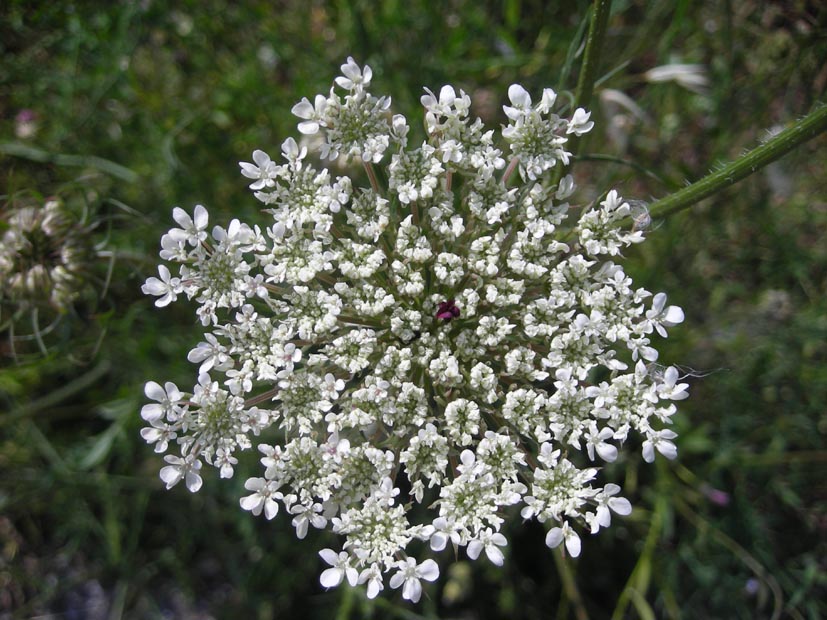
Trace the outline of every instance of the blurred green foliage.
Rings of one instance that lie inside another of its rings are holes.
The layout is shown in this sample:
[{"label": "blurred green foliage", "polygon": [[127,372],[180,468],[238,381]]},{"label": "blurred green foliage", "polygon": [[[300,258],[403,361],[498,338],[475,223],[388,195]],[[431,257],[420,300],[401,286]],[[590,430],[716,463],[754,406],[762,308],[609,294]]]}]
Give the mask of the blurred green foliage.
[{"label": "blurred green foliage", "polygon": [[[94,178],[97,231],[115,256],[109,285],[95,304],[81,305],[64,325],[70,336],[52,344],[48,355],[14,362],[5,343],[0,350],[0,618],[56,614],[68,618],[262,618],[456,618],[818,618],[827,616],[827,142],[823,136],[741,183],[694,208],[659,223],[627,262],[634,278],[651,290],[665,290],[688,318],[663,347],[662,359],[693,373],[691,398],[679,407],[679,460],[645,467],[632,457],[609,468],[637,509],[600,536],[586,540],[580,560],[556,561],[542,543],[542,527],[512,520],[510,555],[502,570],[482,562],[454,564],[418,607],[411,609],[394,594],[370,602],[357,590],[323,591],[318,582],[320,540],[296,541],[287,519],[257,520],[236,508],[243,475],[224,485],[209,479],[200,494],[161,490],[158,458],[139,440],[141,387],[148,378],[190,384],[194,375],[184,358],[198,336],[184,307],[156,311],[138,290],[154,267],[159,235],[170,226],[171,206],[205,203],[218,218],[256,217],[236,165],[258,147],[274,152],[285,137],[297,134],[289,108],[302,97],[325,91],[348,54],[374,67],[375,92],[392,94],[395,109],[417,119],[420,89],[450,83],[469,91],[483,120],[498,124],[508,85],[575,87],[589,2],[372,0],[187,1],[41,2],[6,0],[0,9],[0,167],[7,205],[17,191],[33,190],[47,196],[72,182]],[[597,127],[585,142],[575,172],[584,201],[615,185],[624,196],[646,200],[664,195],[760,142],[768,128],[795,120],[824,98],[827,85],[827,6],[808,0],[721,2],[617,0],[613,7],[592,109]],[[644,72],[667,63],[703,64],[709,85],[698,94],[675,82],[650,83]],[[617,104],[617,91],[630,97],[637,109]],[[111,257],[101,256],[99,276],[105,279]],[[560,571],[573,579],[574,588],[563,588]],[[34,112],[29,127],[22,127],[24,110]],[[68,353],[95,350],[79,362]]]}]

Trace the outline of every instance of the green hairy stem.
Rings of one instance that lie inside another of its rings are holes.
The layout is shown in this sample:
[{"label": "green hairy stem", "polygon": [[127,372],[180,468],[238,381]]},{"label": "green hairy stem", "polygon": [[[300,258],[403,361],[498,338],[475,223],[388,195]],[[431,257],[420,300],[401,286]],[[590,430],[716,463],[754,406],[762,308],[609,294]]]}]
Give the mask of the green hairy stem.
[{"label": "green hairy stem", "polygon": [[752,150],[718,170],[674,193],[656,201],[649,206],[650,217],[664,217],[690,207],[705,198],[743,179],[783,156],[790,151],[827,130],[827,105],[822,105],[794,124],[766,141],[761,145]]}]

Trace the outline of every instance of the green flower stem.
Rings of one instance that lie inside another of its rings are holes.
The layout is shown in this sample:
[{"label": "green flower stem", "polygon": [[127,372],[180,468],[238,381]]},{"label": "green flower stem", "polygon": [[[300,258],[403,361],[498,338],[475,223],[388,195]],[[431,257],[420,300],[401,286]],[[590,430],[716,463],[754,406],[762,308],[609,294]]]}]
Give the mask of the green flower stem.
[{"label": "green flower stem", "polygon": [[558,609],[558,618],[567,617],[568,606],[566,601],[571,603],[576,620],[588,620],[588,615],[586,610],[580,593],[577,586],[575,577],[570,567],[564,551],[564,545],[561,545],[552,551],[553,556],[557,570],[562,582],[565,598],[561,600],[561,608]]},{"label": "green flower stem", "polygon": [[827,105],[822,105],[790,127],[782,131],[759,146],[720,169],[668,196],[652,203],[649,208],[650,217],[664,217],[690,207],[705,198],[737,182],[776,160],[795,148],[827,130]]},{"label": "green flower stem", "polygon": [[[581,107],[588,109],[593,93],[609,16],[611,12],[611,0],[593,0],[592,10],[583,61],[580,72],[574,100],[574,109]],[[569,166],[558,166],[554,174],[552,187],[556,186],[568,170]],[[576,155],[579,144],[579,138],[572,136],[568,143],[571,152]]]},{"label": "green flower stem", "polygon": [[669,512],[668,499],[671,495],[668,481],[664,479],[665,466],[662,461],[658,461],[658,491],[653,511],[648,520],[650,524],[643,547],[637,562],[628,579],[621,594],[618,599],[611,620],[622,620],[626,615],[627,607],[631,604],[635,604],[639,607],[645,604],[645,595],[652,573],[653,558],[662,529]]},{"label": "green flower stem", "polygon": [[689,506],[680,496],[676,496],[673,501],[678,512],[685,518],[701,533],[712,538],[732,553],[752,571],[756,577],[763,581],[772,594],[773,598],[773,613],[770,620],[778,620],[781,616],[783,609],[783,592],[776,578],[752,555],[743,547],[693,510]]},{"label": "green flower stem", "polygon": [[611,0],[593,0],[592,12],[583,63],[578,81],[574,105],[575,109],[579,107],[588,108],[592,96],[608,21],[611,10]]},{"label": "green flower stem", "polygon": [[128,183],[136,183],[140,180],[140,176],[132,170],[114,162],[100,157],[89,155],[57,154],[31,146],[19,143],[1,143],[0,148],[0,154],[8,156],[17,157],[40,163],[51,163],[57,166],[93,168]]}]

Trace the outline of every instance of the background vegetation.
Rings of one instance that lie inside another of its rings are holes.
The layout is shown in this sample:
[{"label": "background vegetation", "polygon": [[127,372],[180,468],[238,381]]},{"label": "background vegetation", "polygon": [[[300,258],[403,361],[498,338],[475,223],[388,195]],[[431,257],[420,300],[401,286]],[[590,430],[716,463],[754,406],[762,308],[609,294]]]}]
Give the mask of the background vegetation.
[{"label": "background vegetation", "polygon": [[[139,438],[142,385],[147,379],[193,384],[186,353],[199,339],[190,314],[182,307],[157,311],[138,289],[155,265],[160,234],[170,227],[172,206],[208,205],[213,219],[256,218],[256,207],[236,166],[257,147],[275,153],[285,137],[297,134],[289,108],[302,97],[325,91],[348,54],[374,67],[375,92],[392,94],[395,109],[416,118],[421,87],[451,83],[471,93],[479,116],[498,125],[508,84],[574,89],[590,3],[540,1],[315,0],[46,2],[4,0],[0,13],[0,171],[4,207],[56,194],[97,224],[91,234],[102,253],[88,268],[88,289],[41,340],[2,337],[0,349],[0,618],[453,618],[827,618],[827,154],[824,135],[697,207],[654,223],[648,241],[630,254],[627,269],[647,288],[666,291],[688,316],[662,351],[662,359],[693,371],[691,398],[679,406],[680,459],[646,466],[635,454],[610,468],[637,510],[585,544],[580,560],[561,562],[544,547],[542,527],[511,520],[509,556],[502,570],[483,562],[453,564],[417,607],[405,605],[397,593],[372,602],[346,587],[327,593],[318,585],[320,536],[297,542],[287,519],[253,519],[236,505],[244,475],[228,483],[209,479],[199,494],[162,490],[159,459]],[[617,0],[612,9],[592,110],[596,125],[574,170],[584,201],[610,187],[644,201],[666,195],[761,142],[769,129],[791,123],[825,98],[827,83],[827,7],[816,0],[669,1]],[[708,84],[693,90],[676,81],[652,82],[645,72],[670,62],[703,64]],[[616,92],[629,96],[638,109],[623,107]]]}]

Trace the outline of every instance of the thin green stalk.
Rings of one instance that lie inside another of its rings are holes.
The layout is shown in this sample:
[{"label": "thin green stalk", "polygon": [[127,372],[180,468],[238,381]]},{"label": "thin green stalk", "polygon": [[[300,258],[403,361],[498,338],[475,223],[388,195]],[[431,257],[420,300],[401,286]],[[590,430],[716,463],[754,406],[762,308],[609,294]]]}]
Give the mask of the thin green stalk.
[{"label": "thin green stalk", "polygon": [[739,181],[778,159],[790,151],[827,130],[827,105],[821,105],[790,127],[782,131],[759,146],[718,170],[672,194],[651,204],[649,209],[650,217],[664,217],[690,207],[705,198]]},{"label": "thin green stalk", "polygon": [[[563,586],[565,597],[572,605],[574,609],[574,613],[577,620],[588,620],[588,614],[586,610],[573,573],[570,568],[566,557],[563,551],[563,545],[552,552],[556,567]],[[561,599],[561,610],[566,607]],[[558,613],[558,617],[566,617],[559,615]]]},{"label": "thin green stalk", "polygon": [[21,158],[40,163],[51,163],[57,166],[93,168],[128,183],[137,183],[141,177],[133,171],[112,161],[92,155],[57,154],[24,144],[18,143],[1,143],[0,148],[0,154]]},{"label": "thin green stalk", "polygon": [[675,497],[674,504],[680,514],[686,518],[695,528],[704,533],[708,533],[723,546],[729,550],[755,574],[769,589],[773,597],[773,612],[770,620],[778,620],[781,616],[783,609],[783,592],[776,578],[752,555],[744,548],[721,530],[713,526],[699,514],[694,511],[679,497]]},{"label": "thin green stalk", "polygon": [[71,396],[84,390],[103,377],[110,370],[111,364],[105,360],[76,379],[59,387],[38,399],[33,400],[11,412],[0,417],[0,428],[22,418],[34,415],[50,408]]},{"label": "thin green stalk", "polygon": [[597,78],[597,73],[608,21],[611,10],[611,0],[594,0],[592,10],[592,16],[587,39],[583,63],[579,77],[575,98],[575,109],[579,107],[588,108],[593,94],[594,84]]},{"label": "thin green stalk", "polygon": [[[609,16],[611,11],[611,0],[593,0],[589,27],[583,61],[578,80],[574,103],[574,110],[580,107],[588,108],[593,94],[594,86],[597,77],[599,64]],[[558,166],[554,176],[552,186],[557,185],[568,169],[568,167]],[[576,154],[578,145],[578,139],[572,135],[568,144],[572,153]]]},{"label": "thin green stalk", "polygon": [[662,530],[667,509],[667,503],[670,496],[669,489],[665,487],[665,482],[662,477],[663,473],[663,465],[661,465],[658,487],[658,493],[653,512],[650,517],[650,524],[643,547],[637,562],[628,579],[620,596],[617,601],[611,620],[622,620],[629,605],[634,604],[639,610],[645,601],[645,595],[648,588],[652,570],[654,553]]}]

